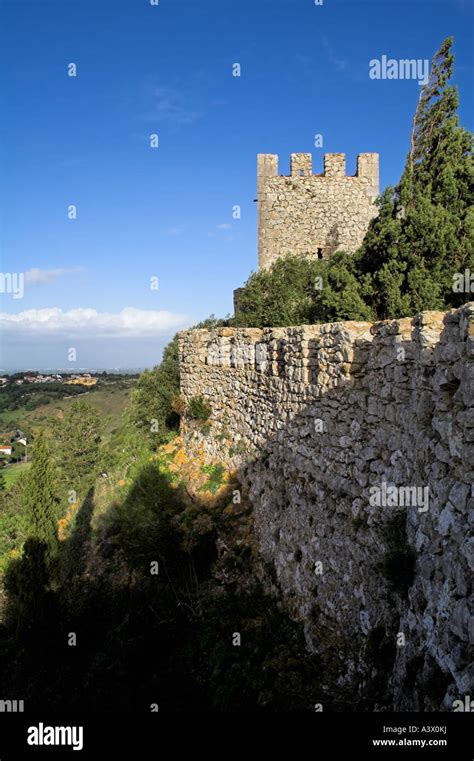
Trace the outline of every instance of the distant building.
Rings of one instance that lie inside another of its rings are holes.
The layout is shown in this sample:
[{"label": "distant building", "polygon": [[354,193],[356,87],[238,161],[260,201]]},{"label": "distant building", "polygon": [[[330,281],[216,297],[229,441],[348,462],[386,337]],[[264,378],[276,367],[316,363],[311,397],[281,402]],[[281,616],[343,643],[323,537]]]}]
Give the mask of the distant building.
[{"label": "distant building", "polygon": [[81,377],[74,377],[70,380],[65,381],[65,385],[76,385],[93,386],[97,384],[97,378],[93,378],[89,376],[85,376]]}]

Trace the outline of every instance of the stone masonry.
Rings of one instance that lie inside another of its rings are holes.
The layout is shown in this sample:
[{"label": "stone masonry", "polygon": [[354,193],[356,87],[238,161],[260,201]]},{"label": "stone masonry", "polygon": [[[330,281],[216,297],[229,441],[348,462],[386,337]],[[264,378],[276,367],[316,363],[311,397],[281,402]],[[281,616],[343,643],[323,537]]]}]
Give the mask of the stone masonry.
[{"label": "stone masonry", "polygon": [[[453,710],[453,701],[474,693],[473,674],[469,666],[469,645],[474,639],[470,607],[473,560],[467,520],[474,504],[474,303],[450,312],[424,312],[415,317],[377,323],[353,322],[283,328],[192,330],[180,334],[181,393],[186,403],[194,396],[202,396],[212,410],[207,431],[185,416],[181,430],[190,454],[203,445],[209,462],[223,462],[238,471],[242,486],[253,503],[259,551],[294,618],[303,622],[309,646],[324,659],[330,654],[340,687],[351,685],[362,694],[376,678],[382,657],[388,659],[393,707],[398,710]],[[404,593],[392,591],[382,564],[390,552],[396,558],[412,553],[415,573]],[[394,547],[386,531],[397,513],[402,519],[403,538]],[[396,502],[373,503],[373,490],[379,493],[395,486]],[[419,500],[427,487],[429,498],[423,503]]]},{"label": "stone masonry", "polygon": [[346,161],[344,153],[324,154],[324,174],[312,174],[312,157],[309,153],[291,154],[290,176],[278,176],[278,155],[259,154],[257,160],[258,188],[258,269],[268,269],[276,259],[289,253],[324,258],[336,250],[354,252],[361,244],[371,219],[378,214],[374,202],[379,194],[379,156],[375,153],[359,154],[357,158],[357,172],[355,176],[346,176]]}]

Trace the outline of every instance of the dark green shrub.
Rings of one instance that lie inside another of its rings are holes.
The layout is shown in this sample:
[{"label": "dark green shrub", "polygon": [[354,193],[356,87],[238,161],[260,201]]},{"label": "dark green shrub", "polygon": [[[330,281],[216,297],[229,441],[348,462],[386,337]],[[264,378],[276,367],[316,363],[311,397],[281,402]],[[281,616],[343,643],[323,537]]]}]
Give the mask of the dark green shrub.
[{"label": "dark green shrub", "polygon": [[200,487],[200,491],[209,491],[214,494],[216,493],[221,486],[223,482],[225,470],[223,464],[217,464],[213,465],[203,465],[201,468],[201,472],[208,475],[208,479],[206,483]]},{"label": "dark green shrub", "polygon": [[196,420],[207,421],[209,418],[212,411],[209,405],[204,401],[203,397],[199,395],[194,397],[189,401],[188,406],[188,415],[192,418]]},{"label": "dark green shrub", "polygon": [[179,379],[178,340],[176,335],[171,342],[164,348],[162,362],[152,370],[145,370],[141,375],[132,393],[131,417],[137,428],[148,435],[155,441],[161,443],[168,432],[179,428],[179,415],[173,405],[173,401],[179,393]]}]

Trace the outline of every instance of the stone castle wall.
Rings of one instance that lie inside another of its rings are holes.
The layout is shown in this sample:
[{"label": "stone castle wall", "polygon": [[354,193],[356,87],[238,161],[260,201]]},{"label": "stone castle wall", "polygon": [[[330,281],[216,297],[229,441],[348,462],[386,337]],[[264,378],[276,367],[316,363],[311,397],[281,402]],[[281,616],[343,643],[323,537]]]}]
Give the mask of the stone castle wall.
[{"label": "stone castle wall", "polygon": [[357,156],[357,175],[347,177],[345,154],[325,154],[324,159],[324,174],[312,174],[312,154],[291,154],[291,176],[278,176],[278,155],[259,154],[257,162],[258,188],[258,257],[259,269],[268,269],[276,259],[289,253],[324,258],[336,250],[355,251],[361,244],[370,221],[378,213],[374,202],[379,193],[379,156],[373,152]]},{"label": "stone castle wall", "polygon": [[[373,324],[356,322],[272,329],[240,329],[192,330],[180,334],[181,391],[185,401],[201,395],[211,407],[210,430],[202,431],[197,423],[185,417],[181,429],[189,453],[203,445],[209,460],[224,462],[238,470],[241,481],[253,504],[259,549],[293,616],[303,622],[310,648],[340,667],[339,684],[359,685],[362,695],[371,681],[377,683],[382,661],[390,662],[390,686],[398,710],[452,710],[452,701],[473,691],[468,655],[470,618],[468,604],[472,566],[472,543],[468,534],[468,510],[473,507],[474,455],[474,307],[474,303],[448,313],[426,312],[412,318]],[[392,574],[405,567],[407,557],[416,563],[407,593],[397,588],[385,569],[392,558]],[[401,515],[403,536],[392,532],[395,514]],[[391,502],[385,498],[391,486],[397,487]],[[374,503],[374,488],[382,495],[381,504]]]}]

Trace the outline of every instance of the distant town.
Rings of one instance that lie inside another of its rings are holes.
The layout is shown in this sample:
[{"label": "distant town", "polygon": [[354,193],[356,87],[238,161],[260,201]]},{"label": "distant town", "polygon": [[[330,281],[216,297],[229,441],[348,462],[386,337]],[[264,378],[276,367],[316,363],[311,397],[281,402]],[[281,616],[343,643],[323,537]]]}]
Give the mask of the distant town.
[{"label": "distant town", "polygon": [[11,384],[17,386],[21,386],[25,383],[64,383],[72,385],[93,386],[97,383],[97,378],[89,373],[82,373],[78,375],[74,373],[53,373],[50,375],[44,375],[39,372],[28,372],[22,373],[16,373],[13,375],[4,375],[0,377],[0,389]]},{"label": "distant town", "polygon": [[30,446],[33,442],[35,428],[39,423],[44,424],[46,418],[63,414],[64,405],[80,396],[98,397],[100,401],[96,405],[99,414],[106,416],[120,414],[129,396],[130,390],[139,378],[139,374],[125,371],[89,371],[83,370],[74,372],[52,369],[48,371],[29,370],[0,374],[0,491],[11,486],[30,465]]},{"label": "distant town", "polygon": [[136,382],[140,375],[127,373],[109,373],[105,371],[96,373],[88,372],[59,372],[55,371],[46,373],[40,371],[28,370],[11,374],[4,374],[0,376],[0,434],[6,423],[8,427],[11,420],[4,420],[3,413],[10,413],[23,408],[27,412],[51,402],[74,397],[81,394],[86,394],[100,390],[125,388]]},{"label": "distant town", "polygon": [[61,374],[57,373],[49,374],[43,374],[39,372],[29,371],[22,373],[16,373],[12,375],[5,375],[0,377],[0,388],[4,387],[10,384],[19,386],[25,384],[62,383],[72,385],[95,386],[98,379],[89,373],[77,374]]}]

